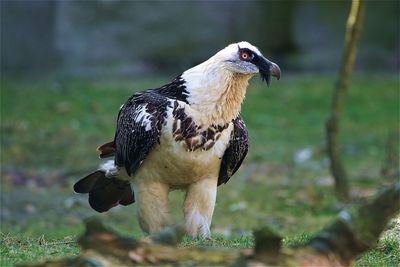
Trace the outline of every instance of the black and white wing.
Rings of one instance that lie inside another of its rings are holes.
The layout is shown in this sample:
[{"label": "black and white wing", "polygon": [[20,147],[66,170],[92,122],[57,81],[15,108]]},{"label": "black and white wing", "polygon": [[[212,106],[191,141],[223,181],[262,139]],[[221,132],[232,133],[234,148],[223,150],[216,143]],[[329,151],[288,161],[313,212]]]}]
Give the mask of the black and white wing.
[{"label": "black and white wing", "polygon": [[[115,156],[115,164],[120,167],[125,167],[128,174],[130,175],[136,171],[140,164],[150,152],[153,147],[159,140],[162,126],[168,101],[166,97],[149,90],[131,96],[121,109],[118,115],[117,128],[114,141],[106,143],[97,149],[101,152],[100,157],[102,158]],[[92,208],[99,212],[104,212],[119,204],[124,205],[128,205],[134,202],[134,196],[131,188],[129,182],[121,180],[116,177],[106,177],[104,170],[99,170],[88,175],[77,182],[74,186],[74,191],[78,193],[89,193],[89,202]]]},{"label": "black and white wing", "polygon": [[115,147],[115,164],[120,167],[125,167],[128,175],[133,174],[138,168],[141,163],[151,151],[155,144],[159,142],[162,126],[164,122],[166,114],[166,110],[168,105],[168,98],[155,92],[157,91],[148,90],[131,96],[121,109],[118,116],[117,126],[114,143]]},{"label": "black and white wing", "polygon": [[[152,90],[148,90],[131,96],[121,109],[118,115],[117,124],[117,128],[114,141],[106,143],[97,149],[101,152],[100,157],[103,158],[115,156],[115,164],[120,167],[125,167],[128,174],[131,175],[137,170],[140,164],[150,152],[154,145],[159,141],[162,125],[165,119],[165,113],[168,103],[168,98]],[[104,170],[99,170],[88,175],[77,182],[74,186],[74,191],[78,193],[89,193],[89,202],[92,208],[99,212],[104,212],[119,204],[124,205],[128,205],[134,202],[134,195],[129,182],[121,180],[116,177],[106,177]]]},{"label": "black and white wing", "polygon": [[227,182],[234,173],[238,170],[247,154],[248,150],[248,132],[246,126],[244,122],[239,115],[236,119],[233,120],[234,127],[233,131],[231,135],[229,146],[226,150],[223,156],[220,169],[218,181],[218,185],[220,185]]}]

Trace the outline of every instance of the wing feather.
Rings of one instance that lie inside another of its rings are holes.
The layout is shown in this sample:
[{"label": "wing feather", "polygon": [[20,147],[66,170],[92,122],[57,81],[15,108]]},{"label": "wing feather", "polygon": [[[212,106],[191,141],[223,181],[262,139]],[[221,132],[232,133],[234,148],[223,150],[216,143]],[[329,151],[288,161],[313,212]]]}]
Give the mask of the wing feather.
[{"label": "wing feather", "polygon": [[244,122],[239,115],[233,122],[234,126],[230,141],[229,146],[226,150],[223,156],[220,169],[218,181],[218,185],[220,185],[227,182],[234,173],[238,170],[247,154],[248,150],[248,132],[246,126]]},{"label": "wing feather", "polygon": [[115,155],[115,146],[114,141],[113,141],[106,143],[98,147],[97,149],[100,153],[99,157],[102,158],[106,158],[111,157]]},{"label": "wing feather", "polygon": [[121,109],[118,117],[116,134],[114,143],[115,143],[116,152],[115,161],[117,166],[125,167],[129,176],[137,170],[141,163],[148,155],[156,143],[158,143],[161,133],[161,129],[166,115],[166,111],[168,104],[168,98],[155,92],[149,90],[138,94],[132,95]]}]

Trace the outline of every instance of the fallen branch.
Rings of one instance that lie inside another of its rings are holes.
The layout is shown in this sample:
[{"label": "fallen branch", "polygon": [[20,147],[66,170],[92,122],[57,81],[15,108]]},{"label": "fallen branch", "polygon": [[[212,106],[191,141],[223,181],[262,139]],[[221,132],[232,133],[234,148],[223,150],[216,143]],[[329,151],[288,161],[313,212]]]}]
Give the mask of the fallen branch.
[{"label": "fallen branch", "polygon": [[219,266],[247,266],[251,265],[266,266],[274,265],[285,266],[348,266],[353,264],[357,255],[375,246],[377,239],[387,223],[400,209],[400,184],[398,183],[379,193],[373,198],[341,212],[336,220],[320,232],[305,245],[296,247],[281,247],[281,238],[267,227],[261,229],[254,232],[255,240],[255,249],[251,251],[247,250],[231,250],[196,248],[189,248],[175,247],[184,235],[184,231],[182,227],[169,228],[153,236],[140,240],[124,237],[107,228],[97,219],[86,220],[86,232],[79,238],[78,242],[82,248],[82,252],[78,257],[67,258],[36,264],[27,264],[19,266],[56,266],[60,267],[67,266],[152,266],[166,265],[191,266],[196,265]]},{"label": "fallen branch", "polygon": [[365,201],[365,203],[354,206],[342,211],[339,215],[338,219],[328,227],[326,227],[305,245],[304,258],[297,254],[294,260],[298,265],[314,265],[307,262],[313,254],[315,258],[324,258],[327,264],[314,264],[321,266],[329,266],[328,263],[332,266],[349,266],[353,264],[356,257],[365,251],[374,247],[381,233],[391,218],[395,216],[400,211],[400,182],[377,194],[373,199]]}]

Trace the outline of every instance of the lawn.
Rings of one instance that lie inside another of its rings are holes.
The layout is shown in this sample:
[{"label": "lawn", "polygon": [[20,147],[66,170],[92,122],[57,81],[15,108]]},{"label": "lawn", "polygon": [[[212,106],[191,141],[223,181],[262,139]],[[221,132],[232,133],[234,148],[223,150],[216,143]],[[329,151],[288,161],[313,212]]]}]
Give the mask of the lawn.
[{"label": "lawn", "polygon": [[[114,134],[116,116],[120,106],[133,92],[162,85],[168,79],[154,79],[126,80],[113,81],[102,79],[39,79],[19,80],[5,77],[1,81],[1,178],[2,183],[1,206],[1,266],[8,266],[19,262],[40,260],[63,256],[75,255],[80,251],[74,240],[83,232],[82,219],[95,215],[100,217],[115,229],[127,235],[138,237],[142,235],[134,217],[135,205],[116,208],[105,214],[98,214],[89,208],[86,197],[72,193],[71,186],[76,180],[96,168],[99,163],[95,150],[98,145],[111,140]],[[251,82],[242,112],[250,133],[250,152],[241,169],[227,184],[220,187],[213,221],[211,241],[202,241],[185,238],[181,245],[186,247],[195,245],[240,248],[250,248],[253,244],[252,229],[267,224],[284,236],[284,244],[298,244],[304,242],[335,217],[341,207],[333,193],[333,182],[329,172],[325,148],[324,122],[328,115],[334,77],[321,75],[307,76],[294,76],[288,75],[268,88],[255,79]],[[351,179],[352,196],[355,200],[372,194],[382,186],[391,182],[380,175],[385,158],[388,136],[399,136],[399,81],[396,75],[356,75],[352,81],[345,105],[342,124],[343,157]],[[396,266],[400,264],[400,237],[389,234],[382,238],[375,249],[361,256],[357,262],[357,266]],[[181,207],[183,192],[172,192],[171,197],[171,212],[174,224],[182,221]]]}]

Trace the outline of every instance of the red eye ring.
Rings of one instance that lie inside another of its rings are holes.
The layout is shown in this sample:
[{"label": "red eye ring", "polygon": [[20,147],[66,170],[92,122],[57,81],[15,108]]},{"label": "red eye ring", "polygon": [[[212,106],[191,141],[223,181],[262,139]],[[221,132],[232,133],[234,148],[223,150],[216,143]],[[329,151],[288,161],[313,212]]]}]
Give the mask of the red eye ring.
[{"label": "red eye ring", "polygon": [[240,52],[240,59],[243,60],[247,60],[249,57],[249,55],[245,52]]}]

